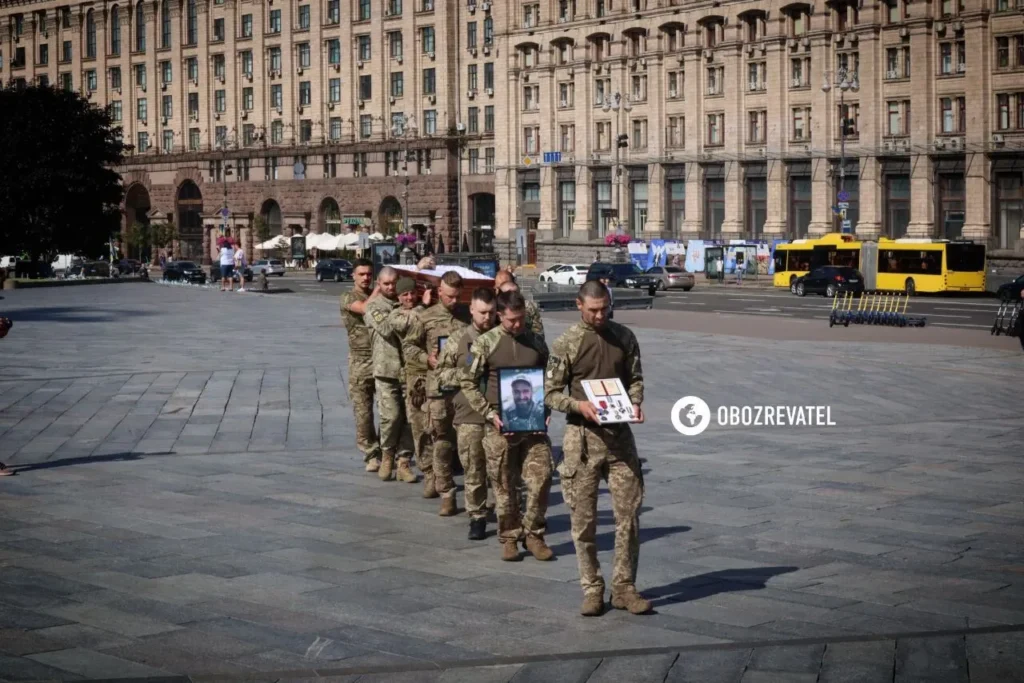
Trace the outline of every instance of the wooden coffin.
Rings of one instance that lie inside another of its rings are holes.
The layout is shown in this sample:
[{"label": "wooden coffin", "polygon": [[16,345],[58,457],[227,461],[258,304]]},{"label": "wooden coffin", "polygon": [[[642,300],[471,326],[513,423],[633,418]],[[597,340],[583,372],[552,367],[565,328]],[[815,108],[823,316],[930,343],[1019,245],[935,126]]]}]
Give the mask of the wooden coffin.
[{"label": "wooden coffin", "polygon": [[409,267],[396,267],[402,276],[410,277],[416,281],[418,290],[423,291],[429,288],[436,291],[440,284],[442,276],[449,270],[456,270],[463,278],[458,301],[467,305],[471,302],[473,293],[479,287],[494,289],[494,280],[474,271],[459,267],[447,266],[442,266],[434,270],[416,270]]}]

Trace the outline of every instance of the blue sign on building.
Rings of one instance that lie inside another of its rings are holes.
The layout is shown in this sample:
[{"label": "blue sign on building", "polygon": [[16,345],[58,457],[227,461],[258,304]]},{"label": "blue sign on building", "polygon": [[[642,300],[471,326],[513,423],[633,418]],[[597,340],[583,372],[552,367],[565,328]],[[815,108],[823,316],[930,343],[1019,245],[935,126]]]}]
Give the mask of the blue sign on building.
[{"label": "blue sign on building", "polygon": [[562,159],[562,152],[543,152],[543,163],[548,164],[557,163],[561,163]]}]

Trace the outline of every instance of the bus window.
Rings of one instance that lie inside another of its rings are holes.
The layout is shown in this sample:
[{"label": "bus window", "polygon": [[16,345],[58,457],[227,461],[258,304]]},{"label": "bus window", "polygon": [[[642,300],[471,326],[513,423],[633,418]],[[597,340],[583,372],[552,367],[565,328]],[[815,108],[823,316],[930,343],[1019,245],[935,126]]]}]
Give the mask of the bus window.
[{"label": "bus window", "polygon": [[946,245],[947,263],[947,270],[957,272],[979,272],[985,270],[985,249],[983,245],[967,244],[951,244]]},{"label": "bus window", "polygon": [[941,252],[932,251],[889,250],[879,255],[878,273],[929,275],[942,275]]},{"label": "bus window", "polygon": [[789,259],[783,271],[795,271],[799,272],[811,270],[812,255],[813,249],[804,249],[800,250],[790,249],[782,252]]},{"label": "bus window", "polygon": [[774,254],[774,272],[786,272],[786,256],[787,252],[782,250],[776,250]]}]

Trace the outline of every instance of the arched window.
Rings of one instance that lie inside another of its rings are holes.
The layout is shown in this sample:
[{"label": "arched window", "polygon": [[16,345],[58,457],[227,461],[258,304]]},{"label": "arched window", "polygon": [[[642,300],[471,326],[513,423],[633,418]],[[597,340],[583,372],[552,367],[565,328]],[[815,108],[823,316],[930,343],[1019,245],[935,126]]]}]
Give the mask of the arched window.
[{"label": "arched window", "polygon": [[166,48],[171,47],[171,37],[172,36],[170,6],[168,0],[164,0],[161,4],[161,47]]},{"label": "arched window", "polygon": [[144,52],[146,49],[146,20],[143,0],[139,0],[135,8],[135,47],[137,52]]},{"label": "arched window", "polygon": [[119,7],[115,5],[110,11],[110,54],[116,56],[121,54],[121,31],[120,12]]},{"label": "arched window", "polygon": [[96,42],[97,36],[94,11],[91,9],[87,11],[86,20],[86,58],[96,58],[97,48]]},{"label": "arched window", "polygon": [[186,28],[187,34],[187,45],[195,45],[198,41],[198,28],[196,0],[187,0],[187,24]]}]

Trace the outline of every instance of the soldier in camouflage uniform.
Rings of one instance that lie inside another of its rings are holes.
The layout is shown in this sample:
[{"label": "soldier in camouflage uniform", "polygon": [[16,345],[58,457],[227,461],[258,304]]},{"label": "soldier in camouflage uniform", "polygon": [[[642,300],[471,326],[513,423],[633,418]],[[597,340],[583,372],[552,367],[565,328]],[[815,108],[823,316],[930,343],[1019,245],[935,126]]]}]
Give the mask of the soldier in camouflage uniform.
[{"label": "soldier in camouflage uniform", "polygon": [[[518,549],[518,540],[525,539],[525,547],[536,559],[544,561],[552,559],[555,553],[544,543],[545,519],[551,482],[552,457],[550,441],[546,433],[502,434],[499,399],[499,368],[542,367],[546,366],[548,354],[546,343],[525,327],[525,300],[519,292],[505,292],[496,297],[500,324],[477,338],[470,347],[471,361],[461,370],[461,386],[463,394],[471,407],[486,418],[483,445],[487,460],[489,478],[493,485],[497,503],[499,539],[503,547],[502,560],[517,561],[522,559]],[[525,514],[521,515],[517,492],[520,479],[524,480],[528,495]]]},{"label": "soldier in camouflage uniform", "polygon": [[355,261],[353,273],[354,288],[341,296],[341,315],[347,331],[349,344],[349,397],[352,404],[355,420],[357,446],[362,454],[368,472],[379,471],[381,451],[373,414],[375,385],[372,363],[371,334],[364,321],[365,306],[372,292],[373,263],[365,258]]},{"label": "soldier in camouflage uniform", "polygon": [[612,581],[612,606],[636,614],[648,612],[652,605],[636,591],[635,584],[639,551],[639,515],[644,489],[640,461],[629,425],[622,423],[600,426],[596,408],[586,397],[580,380],[620,378],[630,398],[636,422],[643,422],[643,380],[639,347],[633,333],[624,326],[608,320],[608,290],[601,282],[591,281],[582,286],[576,300],[582,320],[571,327],[556,341],[547,366],[544,401],[550,408],[568,414],[563,444],[564,459],[559,469],[563,495],[570,510],[572,531],[584,595],[581,613],[586,616],[598,616],[604,612],[604,583],[597,557],[596,534],[598,493],[601,479],[607,479],[615,520],[615,552]]},{"label": "soldier in camouflage uniform", "polygon": [[[532,331],[539,339],[544,339],[544,329],[539,308],[534,301],[531,299],[526,301],[526,327]],[[513,273],[507,270],[501,270],[496,274],[495,281],[495,289],[497,294],[510,291],[521,291]]]},{"label": "soldier in camouflage uniform", "polygon": [[[414,281],[407,277],[400,277],[396,286],[399,304],[389,315],[390,325],[401,342],[405,395],[405,409],[413,440],[413,448],[417,463],[428,477],[432,471],[432,445],[427,428],[424,406],[426,375],[427,369],[424,355],[408,340],[417,324],[418,316],[425,310]],[[397,478],[410,484],[419,480],[410,471],[399,468]]]},{"label": "soldier in camouflage uniform", "polygon": [[454,424],[456,429],[459,458],[464,470],[464,488],[467,512],[470,518],[469,540],[482,540],[486,539],[487,505],[487,461],[483,448],[484,428],[485,422],[483,416],[473,410],[460,390],[459,372],[467,363],[470,348],[479,336],[493,328],[495,323],[495,297],[492,289],[480,288],[474,292],[470,310],[472,324],[453,333],[449,338],[441,354],[437,368],[438,382],[442,392],[456,392],[454,400],[455,412]]},{"label": "soldier in camouflage uniform", "polygon": [[397,455],[400,477],[404,481],[417,481],[409,466],[413,451],[412,435],[405,412],[404,379],[401,351],[401,341],[394,328],[397,318],[390,315],[398,305],[396,289],[398,274],[392,267],[383,267],[378,276],[378,295],[373,296],[366,305],[365,320],[371,331],[373,368],[380,418],[380,435],[382,459],[378,475],[384,481],[390,480],[394,472],[395,460]]},{"label": "soldier in camouflage uniform", "polygon": [[450,516],[457,514],[456,491],[452,468],[455,455],[456,434],[453,423],[455,412],[454,400],[455,391],[441,391],[437,369],[439,352],[439,339],[449,337],[469,324],[468,306],[457,303],[463,278],[456,272],[450,271],[443,274],[437,291],[438,303],[428,308],[418,317],[417,326],[409,335],[425,355],[428,368],[426,387],[428,427],[433,443],[433,476],[425,479],[424,497],[441,497],[440,516]]}]

